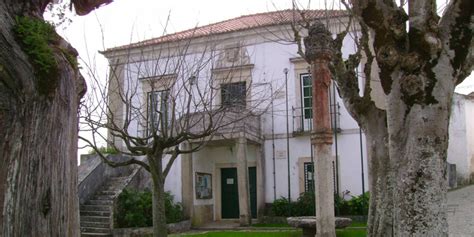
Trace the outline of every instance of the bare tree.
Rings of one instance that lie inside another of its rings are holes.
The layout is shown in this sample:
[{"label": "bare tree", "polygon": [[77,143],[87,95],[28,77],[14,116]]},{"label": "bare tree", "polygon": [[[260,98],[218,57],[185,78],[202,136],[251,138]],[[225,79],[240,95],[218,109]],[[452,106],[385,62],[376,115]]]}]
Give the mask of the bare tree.
[{"label": "bare tree", "polygon": [[[368,145],[371,199],[370,203],[368,236],[447,236],[446,203],[446,152],[448,144],[448,127],[452,95],[455,87],[460,83],[472,72],[473,62],[473,41],[472,2],[465,0],[453,0],[448,3],[441,17],[437,15],[435,1],[404,1],[364,0],[344,3],[353,17],[359,29],[360,37],[356,37],[358,51],[344,60],[341,51],[342,43],[350,28],[337,36],[333,43],[336,48],[336,55],[332,63],[333,76],[346,107],[364,130]],[[360,87],[357,81],[357,69],[362,63],[365,76],[365,86]],[[375,98],[372,91],[379,82],[384,92],[383,98]],[[305,50],[301,45],[301,37],[295,29],[295,40],[300,44],[299,51],[303,58]],[[382,103],[376,106],[376,102],[381,99]]]},{"label": "bare tree", "polygon": [[[198,49],[190,47],[192,40],[180,40],[172,48],[165,44],[154,46],[150,53],[144,48],[125,47],[121,50],[110,50],[105,52],[111,64],[109,79],[105,87],[99,86],[93,88],[97,90],[89,94],[89,104],[81,111],[83,122],[80,128],[91,133],[91,138],[79,137],[99,154],[103,161],[114,167],[130,165],[139,165],[151,174],[153,197],[153,224],[154,236],[167,236],[165,213],[164,190],[165,180],[175,160],[182,154],[195,152],[202,148],[213,138],[240,131],[257,129],[259,125],[252,123],[259,120],[251,119],[265,111],[265,102],[270,95],[262,88],[252,85],[249,75],[246,75],[238,65],[245,65],[245,54],[240,45],[226,50],[218,45],[206,45]],[[120,162],[112,162],[99,152],[99,140],[106,140],[107,146],[129,156],[127,160]],[[98,131],[106,128],[109,137]],[[115,58],[115,53],[124,55]],[[233,56],[237,60],[227,60]],[[106,103],[95,103],[98,101],[106,101]]]}]

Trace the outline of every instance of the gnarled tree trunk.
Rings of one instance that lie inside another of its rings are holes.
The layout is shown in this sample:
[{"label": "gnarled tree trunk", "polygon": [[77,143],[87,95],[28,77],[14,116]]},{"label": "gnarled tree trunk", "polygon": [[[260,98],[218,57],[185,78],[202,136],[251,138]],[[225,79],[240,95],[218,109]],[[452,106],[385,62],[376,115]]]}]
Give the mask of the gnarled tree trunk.
[{"label": "gnarled tree trunk", "polygon": [[76,57],[75,51],[57,35],[54,42],[49,42],[57,67],[57,75],[40,84],[38,69],[31,58],[26,54],[20,38],[15,36],[14,29],[17,17],[26,16],[41,20],[42,13],[48,1],[0,1],[0,152],[0,236],[79,236],[79,220],[77,186],[77,149],[78,103],[85,89],[85,85],[77,70],[77,66],[70,62],[71,56]]},{"label": "gnarled tree trunk", "polygon": [[[447,218],[445,210],[447,186],[446,173],[446,160],[447,156],[449,115],[452,95],[454,91],[454,84],[448,80],[437,80],[432,96],[437,103],[423,105],[415,104],[411,106],[400,102],[402,94],[399,87],[393,87],[388,98],[388,125],[390,137],[389,143],[391,160],[394,165],[395,188],[393,191],[394,203],[397,207],[394,211],[394,228],[395,236],[447,236]],[[394,84],[402,80],[407,79],[402,76],[394,80]],[[428,77],[423,80],[430,80]]]},{"label": "gnarled tree trunk", "polygon": [[[378,200],[372,200],[371,207],[378,207],[375,212],[380,218],[372,216],[374,209],[369,220],[369,236],[447,236],[448,229],[445,210],[447,185],[446,178],[446,164],[448,140],[448,129],[451,101],[455,86],[471,73],[473,66],[473,42],[472,22],[473,2],[468,0],[453,0],[447,5],[442,18],[437,15],[435,1],[423,0],[407,2],[408,13],[394,1],[378,0],[362,0],[352,2],[354,12],[365,26],[369,28],[374,40],[372,44],[379,68],[376,72],[386,96],[386,108],[389,161],[384,163],[369,162],[380,167],[372,169],[375,175],[370,182],[388,183],[387,189],[380,189],[380,201],[389,200],[393,205],[377,205]],[[391,227],[384,219],[392,219]]]}]

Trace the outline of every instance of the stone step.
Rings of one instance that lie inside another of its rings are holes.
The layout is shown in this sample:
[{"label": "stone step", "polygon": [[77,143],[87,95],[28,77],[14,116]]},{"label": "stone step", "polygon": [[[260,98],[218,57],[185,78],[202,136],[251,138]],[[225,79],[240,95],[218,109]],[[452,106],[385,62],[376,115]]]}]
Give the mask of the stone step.
[{"label": "stone step", "polygon": [[125,181],[107,181],[107,182],[102,185],[104,186],[121,186],[125,184]]},{"label": "stone step", "polygon": [[120,190],[125,187],[125,184],[105,184],[98,190]]},{"label": "stone step", "polygon": [[109,180],[125,180],[129,178],[128,174],[127,176],[122,176],[110,177]]},{"label": "stone step", "polygon": [[85,203],[88,205],[111,205],[113,204],[113,200],[102,200],[92,199],[88,201]]},{"label": "stone step", "polygon": [[109,211],[109,213],[112,209],[112,206],[110,205],[81,205],[80,210],[83,211]]},{"label": "stone step", "polygon": [[81,227],[81,232],[92,233],[101,233],[110,234],[111,232],[109,228],[105,228],[91,227]]},{"label": "stone step", "polygon": [[119,192],[118,191],[112,190],[102,190],[98,192],[97,191],[96,195],[115,195]]},{"label": "stone step", "polygon": [[109,237],[113,236],[109,233],[87,233],[83,232],[85,233],[81,233],[81,237],[94,237],[98,236],[105,237]]},{"label": "stone step", "polygon": [[104,228],[108,228],[110,227],[110,223],[94,222],[81,221],[80,224],[81,227],[95,227]]},{"label": "stone step", "polygon": [[97,195],[97,194],[93,196],[93,199],[96,200],[113,200],[115,196],[116,195]]},{"label": "stone step", "polygon": [[110,223],[110,217],[98,216],[80,216],[80,221],[85,222],[95,222],[106,223]]},{"label": "stone step", "polygon": [[102,216],[109,217],[111,216],[111,212],[109,211],[80,211],[80,215],[83,216]]},{"label": "stone step", "polygon": [[104,185],[119,184],[124,184],[128,181],[126,179],[120,180],[110,180],[110,179],[106,181],[105,180]]}]

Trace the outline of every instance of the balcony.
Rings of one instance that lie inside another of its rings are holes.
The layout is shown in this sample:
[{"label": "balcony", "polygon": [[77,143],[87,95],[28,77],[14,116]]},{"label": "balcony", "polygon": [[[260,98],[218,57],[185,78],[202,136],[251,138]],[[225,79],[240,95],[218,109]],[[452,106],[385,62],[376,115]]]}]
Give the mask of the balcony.
[{"label": "balcony", "polygon": [[[293,135],[296,136],[309,135],[311,132],[313,128],[313,121],[312,116],[304,116],[303,109],[302,107],[292,107],[291,114],[293,121]],[[337,102],[336,106],[331,106],[330,110],[331,112],[331,125],[333,128],[334,124],[334,119],[336,119],[336,129],[338,134],[341,131],[340,126],[340,118],[339,105]],[[334,114],[334,109],[336,109],[336,111]],[[306,117],[310,117],[311,118],[306,118]]]},{"label": "balcony", "polygon": [[190,132],[196,134],[202,134],[207,129],[211,128],[213,134],[211,140],[214,142],[230,141],[242,136],[253,142],[260,143],[262,142],[260,116],[245,110],[219,110],[193,113],[189,116]]}]

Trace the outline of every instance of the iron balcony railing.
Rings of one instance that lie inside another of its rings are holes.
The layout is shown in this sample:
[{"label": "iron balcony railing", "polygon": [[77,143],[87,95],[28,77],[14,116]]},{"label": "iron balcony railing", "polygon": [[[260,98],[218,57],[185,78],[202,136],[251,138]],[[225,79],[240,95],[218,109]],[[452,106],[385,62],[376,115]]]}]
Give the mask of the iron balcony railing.
[{"label": "iron balcony railing", "polygon": [[[291,115],[293,119],[293,132],[296,134],[307,133],[312,131],[313,127],[313,120],[312,116],[304,116],[304,112],[302,107],[292,107]],[[337,132],[341,131],[340,130],[340,107],[338,103],[337,102],[336,106],[332,105],[330,109],[331,113],[331,127],[333,128],[335,127]],[[335,108],[336,112],[333,112]],[[314,115],[313,116],[318,116],[316,115],[312,114]]]}]

